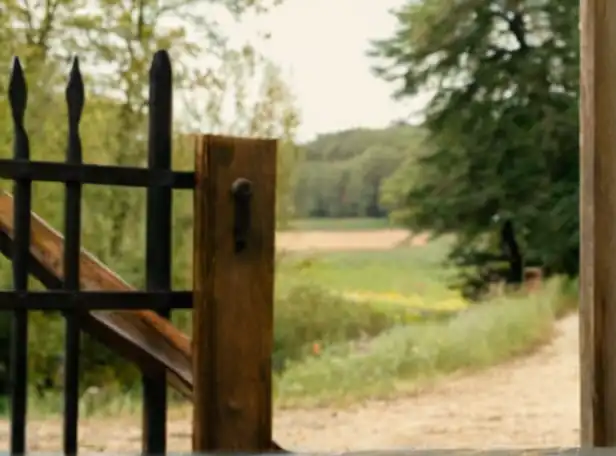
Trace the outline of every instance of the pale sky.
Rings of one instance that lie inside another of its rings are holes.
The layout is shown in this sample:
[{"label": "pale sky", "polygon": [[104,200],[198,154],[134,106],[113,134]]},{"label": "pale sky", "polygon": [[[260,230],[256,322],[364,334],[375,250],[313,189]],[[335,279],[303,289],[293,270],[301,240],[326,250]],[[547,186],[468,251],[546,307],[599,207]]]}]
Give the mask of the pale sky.
[{"label": "pale sky", "polygon": [[371,39],[389,37],[395,31],[395,20],[388,10],[399,5],[405,0],[287,0],[284,4],[260,20],[259,24],[272,33],[272,37],[264,51],[283,68],[295,93],[302,117],[299,139],[308,140],[320,133],[358,127],[383,127],[395,120],[409,117],[413,112],[421,109],[424,101],[418,100],[405,106],[390,99],[394,87],[372,75],[370,68],[374,61],[366,56]]}]

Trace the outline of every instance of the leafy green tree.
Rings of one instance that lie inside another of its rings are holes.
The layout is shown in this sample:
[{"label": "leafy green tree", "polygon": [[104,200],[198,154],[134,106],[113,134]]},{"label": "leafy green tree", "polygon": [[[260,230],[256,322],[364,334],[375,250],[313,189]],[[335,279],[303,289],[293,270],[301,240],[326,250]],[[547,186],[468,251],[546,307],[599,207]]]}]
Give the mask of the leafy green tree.
[{"label": "leafy green tree", "polygon": [[488,253],[498,256],[499,250],[494,234],[498,227],[493,221],[496,215],[502,220],[513,220],[527,261],[540,264],[550,273],[576,274],[578,250],[578,124],[577,113],[578,85],[578,5],[549,0],[458,0],[424,0],[408,2],[396,11],[397,29],[392,38],[375,42],[372,55],[381,59],[376,74],[397,85],[396,97],[407,98],[428,90],[434,94],[426,109],[425,127],[429,134],[424,155],[417,160],[410,160],[393,175],[388,186],[389,200],[397,205],[397,213],[412,230],[456,234],[458,239],[451,256],[454,261],[464,267],[479,267]]},{"label": "leafy green tree", "polygon": [[402,161],[406,152],[406,149],[398,150],[388,146],[373,146],[366,149],[364,153],[354,161],[358,162],[354,166],[355,172],[352,177],[355,183],[359,197],[359,210],[360,214],[370,217],[382,217],[388,215],[382,206],[380,200],[380,196],[381,188],[385,180],[395,171]]},{"label": "leafy green tree", "polygon": [[421,131],[415,127],[407,125],[396,125],[383,129],[357,129],[321,135],[315,140],[303,146],[304,159],[298,167],[298,180],[295,189],[295,204],[298,214],[302,216],[337,217],[385,217],[388,211],[381,203],[380,198],[381,188],[385,181],[408,156],[414,156],[419,153],[417,140],[421,135]]}]

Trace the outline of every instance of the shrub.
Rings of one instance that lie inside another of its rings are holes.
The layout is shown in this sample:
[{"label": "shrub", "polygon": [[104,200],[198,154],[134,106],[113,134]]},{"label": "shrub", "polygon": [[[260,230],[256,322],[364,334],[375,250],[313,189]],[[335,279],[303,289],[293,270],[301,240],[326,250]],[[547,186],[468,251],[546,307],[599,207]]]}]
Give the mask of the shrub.
[{"label": "shrub", "polygon": [[563,299],[563,288],[561,282],[552,281],[539,293],[528,296],[521,295],[505,296],[482,305],[473,306],[446,321],[436,321],[392,327],[359,349],[350,344],[339,344],[324,351],[321,356],[313,356],[302,361],[290,364],[285,372],[277,378],[276,391],[283,403],[306,400],[320,402],[376,395],[387,395],[399,392],[402,380],[405,388],[412,388],[422,380],[457,371],[484,367],[530,351],[551,338],[554,320],[571,306],[571,293]]},{"label": "shrub", "polygon": [[285,368],[289,360],[297,360],[310,353],[315,343],[326,348],[333,344],[365,337],[372,337],[404,320],[406,311],[402,307],[389,309],[373,306],[368,303],[357,303],[307,282],[293,287],[275,303],[275,328],[273,362],[274,370],[279,371]]}]

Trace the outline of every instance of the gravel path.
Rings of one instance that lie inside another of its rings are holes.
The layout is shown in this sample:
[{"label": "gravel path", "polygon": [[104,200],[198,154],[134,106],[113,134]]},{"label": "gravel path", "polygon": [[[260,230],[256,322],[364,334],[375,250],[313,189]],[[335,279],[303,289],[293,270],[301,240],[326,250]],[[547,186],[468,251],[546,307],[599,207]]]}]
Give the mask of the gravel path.
[{"label": "gravel path", "polygon": [[276,416],[276,435],[283,446],[294,449],[332,451],[407,448],[435,449],[456,448],[498,448],[569,447],[578,445],[579,427],[578,317],[572,316],[558,322],[557,334],[553,342],[531,356],[466,377],[442,382],[429,392],[412,398],[402,398],[395,401],[366,403],[351,410],[285,411]]},{"label": "gravel path", "polygon": [[[577,330],[578,326],[577,315],[559,321],[557,335],[552,343],[530,356],[470,376],[443,381],[424,394],[385,402],[371,401],[350,409],[282,410],[275,413],[275,438],[286,448],[298,451],[333,451],[408,448],[434,449],[441,448],[467,448],[480,449],[502,447],[515,448],[576,446],[578,442],[579,395]],[[80,430],[82,450],[86,452],[139,451],[141,430],[139,418],[84,419]],[[61,448],[61,421],[56,421],[32,422],[29,428],[30,451],[47,451]],[[186,452],[190,447],[189,411],[176,411],[169,427],[169,450]],[[8,423],[0,424],[0,444],[7,447]]]},{"label": "gravel path", "polygon": [[378,250],[391,249],[404,242],[411,245],[424,245],[428,236],[422,234],[411,238],[408,230],[394,229],[385,229],[383,230],[349,231],[314,231],[280,232],[276,234],[276,246],[277,250],[298,251],[325,251],[348,250]]}]

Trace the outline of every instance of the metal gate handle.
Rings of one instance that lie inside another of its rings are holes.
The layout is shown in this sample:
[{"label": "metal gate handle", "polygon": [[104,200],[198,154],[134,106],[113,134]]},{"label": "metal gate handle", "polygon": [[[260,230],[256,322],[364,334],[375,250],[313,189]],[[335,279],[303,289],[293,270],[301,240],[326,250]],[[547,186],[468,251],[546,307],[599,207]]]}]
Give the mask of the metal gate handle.
[{"label": "metal gate handle", "polygon": [[251,203],[253,192],[253,186],[252,182],[244,178],[238,178],[233,182],[231,191],[234,199],[234,235],[235,253],[243,252],[247,247],[248,237],[251,226]]}]

